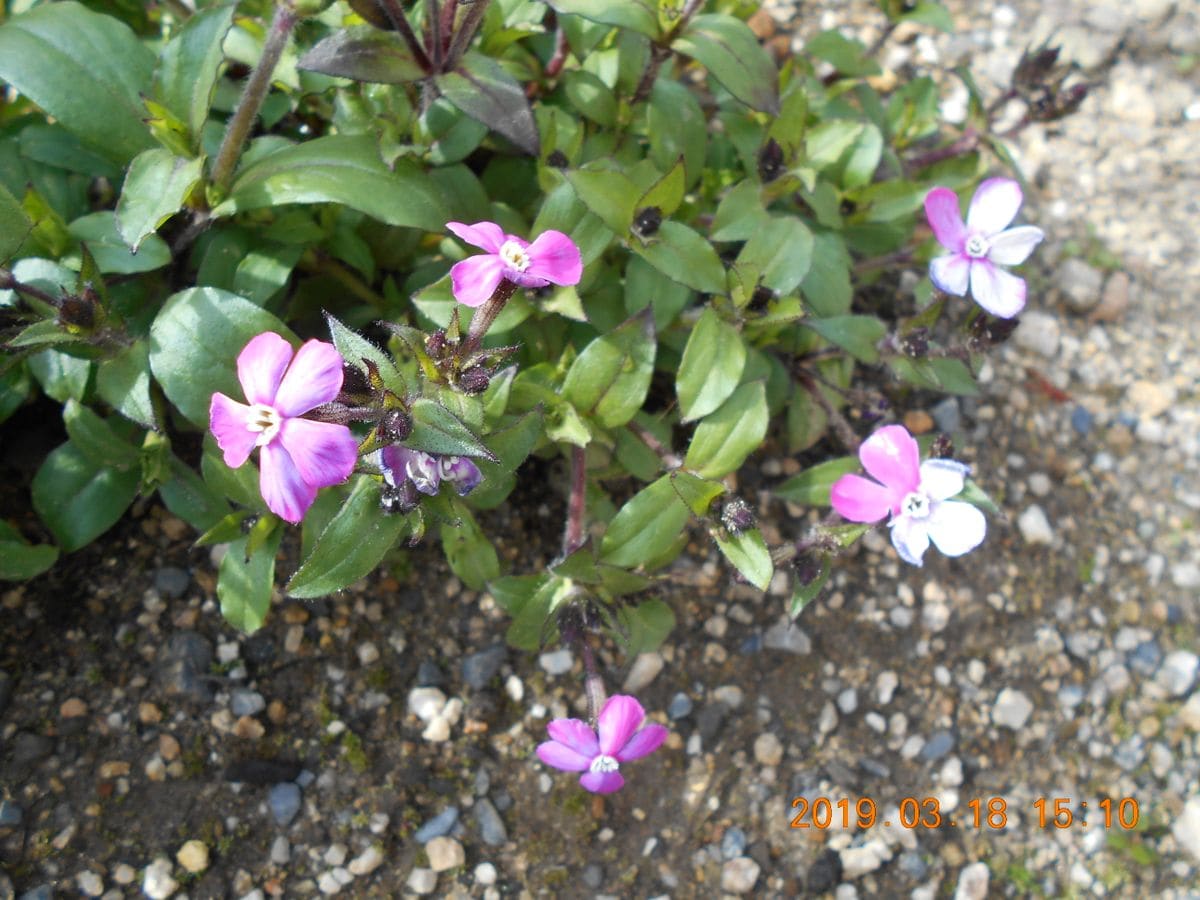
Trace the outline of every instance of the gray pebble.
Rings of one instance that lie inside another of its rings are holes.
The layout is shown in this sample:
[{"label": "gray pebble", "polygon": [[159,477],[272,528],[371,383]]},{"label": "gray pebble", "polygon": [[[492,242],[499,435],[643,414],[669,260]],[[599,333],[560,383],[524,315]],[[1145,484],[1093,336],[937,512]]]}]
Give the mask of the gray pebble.
[{"label": "gray pebble", "polygon": [[1100,301],[1103,284],[1103,273],[1078,257],[1072,257],[1060,262],[1057,267],[1056,280],[1058,287],[1067,303],[1075,312],[1086,313],[1093,309]]},{"label": "gray pebble", "polygon": [[19,732],[12,741],[11,759],[14,766],[26,766],[44,758],[52,753],[54,745],[51,739],[43,735],[30,732]]},{"label": "gray pebble", "polygon": [[1200,566],[1192,562],[1181,562],[1171,566],[1170,570],[1172,583],[1178,587],[1189,589],[1200,587]]},{"label": "gray pebble", "polygon": [[1003,688],[997,697],[991,713],[991,720],[998,726],[1018,730],[1024,726],[1033,710],[1033,704],[1021,691],[1011,688]]},{"label": "gray pebble", "polygon": [[919,853],[911,851],[906,851],[899,856],[896,863],[900,871],[914,881],[924,881],[930,868]]},{"label": "gray pebble", "polygon": [[569,649],[562,648],[554,651],[543,653],[539,656],[539,666],[551,676],[564,675],[570,671],[573,664],[573,655]]},{"label": "gray pebble", "polygon": [[41,884],[25,892],[20,896],[19,900],[53,900],[54,896],[52,885],[47,884]]},{"label": "gray pebble", "polygon": [[1059,346],[1061,329],[1056,316],[1043,312],[1035,310],[1023,312],[1013,340],[1019,346],[1048,358],[1056,356]]},{"label": "gray pebble", "polygon": [[479,690],[486,686],[500,671],[507,657],[507,647],[503,644],[497,644],[471,654],[462,660],[461,673],[464,682],[473,689]]},{"label": "gray pebble", "polygon": [[479,827],[481,837],[484,842],[493,846],[503,845],[507,840],[508,835],[503,821],[492,802],[484,798],[478,801],[474,808],[475,819]]},{"label": "gray pebble", "polygon": [[1072,709],[1077,706],[1083,701],[1085,693],[1083,688],[1078,685],[1064,685],[1057,693],[1057,697],[1060,704],[1066,709]]},{"label": "gray pebble", "polygon": [[255,691],[242,689],[238,689],[231,692],[230,703],[230,711],[236,716],[252,716],[266,709],[266,702],[262,695]]},{"label": "gray pebble", "polygon": [[450,806],[431,819],[425,822],[413,835],[413,840],[419,844],[424,844],[435,838],[448,835],[458,821],[459,811],[456,806]]},{"label": "gray pebble", "polygon": [[667,714],[670,719],[674,720],[678,720],[687,716],[692,712],[693,706],[693,702],[689,696],[685,693],[679,692],[672,697],[667,709]]},{"label": "gray pebble", "polygon": [[24,812],[21,806],[14,802],[9,800],[0,800],[0,828],[14,828],[20,826],[22,822]]},{"label": "gray pebble", "polygon": [[1200,668],[1200,657],[1189,651],[1177,650],[1168,654],[1157,674],[1156,679],[1168,692],[1173,697],[1182,697],[1191,690],[1196,681],[1198,668]]},{"label": "gray pebble", "polygon": [[1070,421],[1073,429],[1081,435],[1087,435],[1091,430],[1094,422],[1094,418],[1089,410],[1082,406],[1078,405],[1071,410]]},{"label": "gray pebble", "polygon": [[957,397],[949,396],[940,401],[932,408],[931,412],[938,429],[943,432],[950,434],[958,432],[962,425],[962,418]]},{"label": "gray pebble", "polygon": [[292,782],[284,782],[272,786],[268,794],[268,803],[273,817],[279,825],[286,826],[290,824],[299,812],[301,807],[301,791],[299,786]]},{"label": "gray pebble", "polygon": [[167,694],[184,696],[202,702],[212,701],[213,689],[207,677],[213,657],[213,647],[207,639],[195,631],[184,630],[174,633],[163,647],[159,657],[159,676]]},{"label": "gray pebble", "polygon": [[891,771],[889,767],[880,761],[867,757],[863,757],[858,762],[859,767],[873,777],[880,779],[889,779],[891,776]]},{"label": "gray pebble", "polygon": [[490,788],[490,773],[486,767],[481,766],[476,771],[474,782],[474,792],[476,796],[481,797],[486,795]]},{"label": "gray pebble", "polygon": [[805,632],[794,624],[789,617],[785,615],[774,625],[769,628],[764,635],[764,646],[768,649],[780,650],[798,655],[806,655],[812,652],[812,642]]},{"label": "gray pebble", "polygon": [[949,730],[939,730],[931,735],[920,751],[920,758],[925,761],[934,761],[948,753],[955,745],[955,736]]},{"label": "gray pebble", "polygon": [[701,711],[697,719],[698,732],[704,744],[710,744],[719,732],[730,712],[729,708],[724,703],[714,702],[706,705]]},{"label": "gray pebble", "polygon": [[1139,643],[1127,656],[1127,661],[1130,669],[1143,676],[1151,676],[1158,668],[1161,663],[1163,656],[1162,652],[1155,640],[1151,639]]},{"label": "gray pebble", "polygon": [[186,591],[190,580],[189,574],[185,571],[176,567],[167,566],[158,569],[154,576],[154,585],[157,590],[170,597],[179,597]]},{"label": "gray pebble", "polygon": [[1114,748],[1112,756],[1113,760],[1126,771],[1133,771],[1142,763],[1146,754],[1145,741],[1140,735],[1136,735],[1121,742]]},{"label": "gray pebble", "polygon": [[747,845],[747,837],[743,830],[735,826],[726,829],[722,838],[720,846],[721,857],[725,860],[730,860],[742,855]]},{"label": "gray pebble", "polygon": [[291,846],[289,841],[284,835],[279,835],[273,840],[270,850],[270,861],[275,864],[280,866],[287,865],[291,857]]},{"label": "gray pebble", "polygon": [[[436,663],[430,660],[424,660],[419,665],[416,678],[416,687],[442,687],[445,683],[445,675]],[[464,659],[463,670],[465,675],[468,661]],[[485,684],[487,679],[483,679]]]},{"label": "gray pebble", "polygon": [[585,885],[594,890],[599,888],[603,881],[604,874],[603,869],[599,864],[592,863],[585,867],[582,873],[582,879]]},{"label": "gray pebble", "polygon": [[840,692],[837,698],[837,704],[842,713],[847,715],[852,713],[857,709],[858,703],[857,692],[852,688],[847,688]]},{"label": "gray pebble", "polygon": [[1081,660],[1086,661],[1092,658],[1100,648],[1102,641],[1100,634],[1096,632],[1075,632],[1067,636],[1065,644],[1068,653]]},{"label": "gray pebble", "polygon": [[502,813],[511,808],[513,804],[513,800],[510,794],[505,790],[501,788],[492,794],[492,802],[497,810]]}]

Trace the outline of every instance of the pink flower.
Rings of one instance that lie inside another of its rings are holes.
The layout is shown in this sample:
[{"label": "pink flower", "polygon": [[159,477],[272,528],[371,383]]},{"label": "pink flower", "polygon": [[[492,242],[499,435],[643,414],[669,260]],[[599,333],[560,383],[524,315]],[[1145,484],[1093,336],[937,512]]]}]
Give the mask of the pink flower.
[{"label": "pink flower", "polygon": [[618,770],[620,764],[646,756],[658,748],[668,736],[668,729],[654,722],[638,730],[645,716],[643,708],[634,696],[614,695],[608,699],[598,717],[599,735],[583,721],[576,719],[555,719],[546,728],[552,740],[540,744],[536,751],[539,758],[546,764],[565,771],[584,772],[580,779],[581,785],[589,791],[602,794],[615,792],[623,786],[625,780]]},{"label": "pink flower", "polygon": [[852,474],[843,475],[831,487],[831,499],[834,509],[847,520],[863,523],[877,521],[890,514],[891,540],[899,555],[908,563],[919,566],[931,540],[944,555],[955,557],[965,554],[979,545],[985,536],[986,520],[979,509],[966,502],[949,500],[963,490],[969,467],[953,460],[931,459],[921,464],[917,442],[902,425],[890,425],[877,430],[860,446],[859,459],[874,481]]},{"label": "pink flower", "polygon": [[236,468],[245,463],[255,445],[260,447],[260,491],[270,510],[289,522],[299,523],[315,499],[317,489],[347,480],[357,460],[357,443],[347,426],[299,418],[306,412],[337,397],[343,381],[342,359],[333,345],[311,339],[294,354],[291,345],[279,335],[268,331],[253,338],[240,353],[237,363],[239,381],[249,405],[242,404],[219,392],[211,398],[210,427],[229,467]]},{"label": "pink flower", "polygon": [[958,199],[954,192],[944,187],[935,187],[924,197],[926,215],[937,239],[950,253],[933,259],[930,266],[930,276],[936,287],[949,294],[964,296],[969,289],[977,303],[987,312],[1001,318],[1013,318],[1024,308],[1026,297],[1026,281],[998,267],[1022,263],[1044,237],[1042,230],[1033,226],[1007,227],[1015,217],[1022,202],[1022,193],[1017,181],[1005,178],[992,178],[981,182],[972,199],[965,224],[960,213]]},{"label": "pink flower", "polygon": [[566,234],[553,230],[544,232],[531,243],[513,235],[506,235],[498,224],[485,221],[471,225],[455,222],[447,222],[447,228],[464,241],[486,251],[485,255],[474,256],[457,263],[451,269],[453,293],[458,301],[470,307],[478,307],[490,298],[503,279],[523,287],[542,287],[548,284],[573,285],[579,282],[582,272],[582,262],[580,250]]}]

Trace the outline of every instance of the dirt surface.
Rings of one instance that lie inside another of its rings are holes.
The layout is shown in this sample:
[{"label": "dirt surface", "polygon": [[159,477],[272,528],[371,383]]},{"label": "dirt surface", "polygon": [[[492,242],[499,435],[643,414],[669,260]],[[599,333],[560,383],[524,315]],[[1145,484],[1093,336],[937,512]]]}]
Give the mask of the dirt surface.
[{"label": "dirt surface", "polygon": [[[148,505],[43,577],[0,593],[0,896],[405,896],[715,897],[720,895],[877,897],[1192,896],[1200,870],[1200,695],[1196,691],[1200,508],[1194,242],[1200,162],[1197,11],[1186,3],[955,4],[958,35],[900,31],[884,53],[893,68],[972,60],[985,85],[1004,82],[1027,38],[1054,31],[1096,84],[1080,115],[1017,141],[1031,187],[1024,215],[1050,235],[1028,268],[1031,307],[1015,337],[987,365],[983,396],[944,403],[912,395],[896,415],[923,413],[954,434],[959,452],[1004,510],[980,551],[958,561],[930,555],[920,571],[902,564],[878,532],[840,566],[832,586],[790,630],[782,623],[786,584],[764,596],[740,584],[698,539],[661,589],[680,623],[659,654],[637,661],[602,653],[611,692],[631,678],[651,717],[672,728],[667,746],[626,770],[626,789],[599,800],[532,756],[550,718],[583,712],[580,661],[557,654],[538,658],[502,648],[506,619],[489,597],[462,588],[429,547],[398,555],[389,568],[326,602],[278,602],[264,630],[247,639],[224,624],[214,599],[215,556],[157,505]],[[544,466],[493,530],[504,534],[509,568],[532,572],[558,551],[562,472]],[[812,514],[772,498],[768,490],[799,465],[767,449],[744,477],[770,542],[803,536]],[[797,38],[839,23],[871,43],[881,23],[869,2],[816,11],[779,4],[771,11]],[[1069,798],[1070,826],[1039,825],[1038,800],[1053,819],[1055,798]],[[875,824],[857,828],[858,800],[875,804]],[[818,827],[822,797],[832,806],[833,827]],[[947,105],[962,101],[948,79]]]}]

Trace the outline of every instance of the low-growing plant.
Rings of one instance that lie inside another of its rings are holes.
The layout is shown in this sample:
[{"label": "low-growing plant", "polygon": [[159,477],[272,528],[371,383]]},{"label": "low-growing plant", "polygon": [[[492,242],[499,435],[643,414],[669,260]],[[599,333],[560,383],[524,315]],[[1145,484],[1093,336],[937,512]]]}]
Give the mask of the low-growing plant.
[{"label": "low-growing plant", "polygon": [[[699,527],[743,580],[765,591],[780,567],[791,568],[793,617],[818,593],[836,556],[884,517],[902,558],[919,565],[928,541],[955,556],[983,540],[988,502],[940,437],[921,464],[917,441],[896,424],[861,438],[912,390],[972,395],[982,353],[1009,334],[1025,300],[1025,282],[1000,267],[1024,262],[1042,232],[1010,225],[1022,200],[1016,180],[983,180],[963,221],[958,195],[1010,160],[1002,140],[1016,129],[1073,112],[1087,91],[1046,47],[1025,54],[1006,93],[988,101],[963,69],[970,116],[956,132],[940,121],[937,73],[885,79],[877,51],[835,30],[813,35],[802,52],[776,61],[746,22],[759,5],[741,0],[376,0],[110,5],[111,16],[71,1],[27,4],[0,27],[0,228],[1,420],[46,400],[61,404],[67,440],[47,456],[30,484],[32,506],[53,542],[29,543],[38,530],[23,520],[0,523],[0,578],[31,578],[106,532],[138,497],[156,495],[207,544],[227,544],[216,587],[223,614],[249,632],[267,617],[280,544],[298,523],[299,567],[285,578],[288,596],[307,599],[339,591],[420,539],[440,541],[450,567],[468,588],[488,591],[510,615],[509,642],[529,650],[561,638],[584,657],[591,723],[556,724],[544,751],[553,765],[588,769],[585,786],[615,790],[618,761],[651,752],[666,734],[641,723],[636,699],[606,698],[591,646],[602,631],[633,655],[657,647],[675,622],[655,580]],[[531,457],[563,460],[568,471],[562,551],[545,570],[507,572],[478,515],[507,501]],[[733,477],[766,443],[810,465],[769,491],[774,498],[836,509],[798,538],[769,547]],[[948,30],[951,18],[937,3],[880,0],[884,40],[898,22]],[[932,259],[932,279],[900,280]],[[1002,135],[995,123],[1016,107],[1020,118]]]}]

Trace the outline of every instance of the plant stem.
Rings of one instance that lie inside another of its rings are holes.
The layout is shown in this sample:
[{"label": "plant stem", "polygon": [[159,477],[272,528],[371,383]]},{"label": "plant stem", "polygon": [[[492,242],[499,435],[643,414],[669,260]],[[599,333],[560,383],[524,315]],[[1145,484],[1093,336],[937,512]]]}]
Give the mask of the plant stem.
[{"label": "plant stem", "polygon": [[905,168],[910,171],[922,169],[935,163],[967,153],[977,149],[980,143],[981,135],[972,127],[967,127],[961,136],[950,144],[916,156],[906,160]]},{"label": "plant stem", "polygon": [[62,304],[61,298],[56,298],[38,288],[20,282],[15,278],[10,270],[5,268],[0,268],[0,289],[12,290],[29,296],[57,310]]},{"label": "plant stem", "polygon": [[474,37],[490,4],[490,0],[475,0],[468,10],[461,23],[454,33],[445,61],[444,70],[449,71],[454,68]]},{"label": "plant stem", "polygon": [[405,41],[419,66],[424,70],[428,72],[432,71],[430,60],[407,19],[397,0],[377,0],[395,29]]},{"label": "plant stem", "polygon": [[478,349],[484,336],[496,318],[516,291],[518,286],[504,278],[489,299],[477,309],[472,318],[467,337],[463,342],[459,354],[460,358],[465,358]]},{"label": "plant stem", "polygon": [[280,2],[276,6],[268,30],[261,58],[247,81],[237,107],[228,125],[213,167],[212,184],[218,193],[224,193],[229,184],[242,149],[270,87],[272,76],[298,19],[296,14],[286,3]]},{"label": "plant stem", "polygon": [[660,441],[647,429],[636,421],[632,420],[626,423],[626,428],[630,431],[661,459],[666,469],[676,469],[682,465],[682,460]]},{"label": "plant stem", "polygon": [[652,57],[634,93],[633,102],[639,102],[646,99],[653,87],[662,64],[672,55],[670,44],[686,26],[690,20],[703,5],[706,0],[688,0],[677,21],[660,40],[655,41],[651,48]]},{"label": "plant stem", "polygon": [[443,53],[441,34],[441,13],[439,7],[438,0],[426,0],[426,14],[429,30],[429,47],[432,58],[432,64],[434,72],[440,72]]},{"label": "plant stem", "polygon": [[567,558],[584,544],[584,529],[586,482],[585,451],[583,447],[572,445],[571,452],[571,483],[568,504],[568,513],[563,542],[563,559]]},{"label": "plant stem", "polygon": [[820,385],[816,383],[812,377],[806,373],[798,373],[798,379],[802,387],[809,392],[815,401],[826,414],[838,438],[850,454],[857,453],[861,441],[848,421],[839,410],[830,403]]},{"label": "plant stem", "polygon": [[585,634],[579,641],[580,650],[585,670],[585,690],[587,699],[589,724],[593,729],[597,728],[599,711],[603,708],[606,697],[603,681],[598,671],[593,652]]}]

